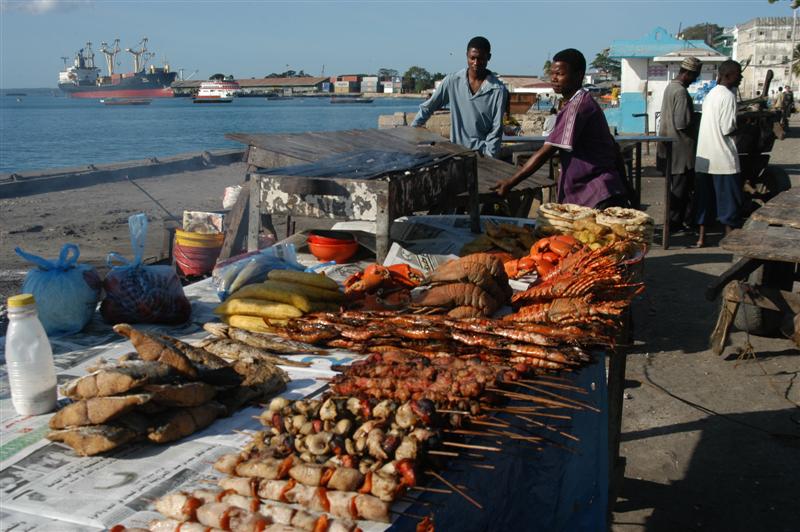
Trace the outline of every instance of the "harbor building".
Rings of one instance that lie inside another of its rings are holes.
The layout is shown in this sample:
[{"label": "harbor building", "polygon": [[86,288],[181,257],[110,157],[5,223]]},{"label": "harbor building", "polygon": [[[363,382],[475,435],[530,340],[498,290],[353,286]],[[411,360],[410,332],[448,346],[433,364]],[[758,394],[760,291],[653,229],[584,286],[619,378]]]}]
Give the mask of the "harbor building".
[{"label": "harbor building", "polygon": [[705,91],[716,78],[717,68],[727,57],[709,46],[702,40],[684,40],[671,36],[665,28],[658,27],[642,38],[633,40],[616,40],[612,42],[610,57],[620,60],[621,71],[619,107],[606,112],[610,127],[615,127],[621,133],[655,133],[664,91],[669,82],[677,76],[681,62],[687,57],[694,56],[701,60],[703,65],[701,74],[697,81],[688,88],[690,95]]},{"label": "harbor building", "polygon": [[[743,72],[743,78],[739,91],[743,98],[754,98],[763,86],[767,71],[771,69],[774,74],[770,92],[776,91],[778,87],[787,85],[790,80],[790,68],[793,45],[793,31],[795,40],[800,38],[799,29],[793,27],[795,19],[791,17],[759,17],[734,27],[732,31],[733,40],[732,53],[733,59],[747,66]],[[799,86],[796,77],[792,85],[793,89]]]}]

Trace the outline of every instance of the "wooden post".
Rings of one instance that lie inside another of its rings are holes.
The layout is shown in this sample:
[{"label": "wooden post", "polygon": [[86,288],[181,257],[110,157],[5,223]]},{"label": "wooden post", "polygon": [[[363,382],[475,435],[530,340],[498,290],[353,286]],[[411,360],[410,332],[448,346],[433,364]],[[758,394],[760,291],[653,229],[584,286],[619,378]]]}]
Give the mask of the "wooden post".
[{"label": "wooden post", "polygon": [[258,250],[258,240],[261,227],[260,204],[260,179],[251,179],[250,184],[248,224],[247,252]]},{"label": "wooden post", "polygon": [[738,301],[734,301],[723,298],[722,304],[716,325],[710,337],[710,347],[712,352],[716,355],[722,355],[730,329],[737,311],[740,304]]},{"label": "wooden post", "polygon": [[245,183],[242,188],[234,206],[228,214],[226,221],[227,226],[222,248],[219,256],[219,260],[224,260],[239,252],[242,248],[248,233],[249,219],[248,219],[251,184]]},{"label": "wooden post", "polygon": [[468,159],[470,163],[465,166],[465,171],[467,182],[467,189],[469,196],[469,201],[470,227],[472,233],[481,233],[480,222],[480,208],[478,182],[477,161],[478,154],[474,153]]}]

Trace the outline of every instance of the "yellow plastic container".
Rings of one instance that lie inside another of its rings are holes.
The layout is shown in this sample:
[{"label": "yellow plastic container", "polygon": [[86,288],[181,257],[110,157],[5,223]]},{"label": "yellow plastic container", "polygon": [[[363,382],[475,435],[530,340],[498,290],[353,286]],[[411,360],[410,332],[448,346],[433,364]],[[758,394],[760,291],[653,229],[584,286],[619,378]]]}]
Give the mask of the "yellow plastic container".
[{"label": "yellow plastic container", "polygon": [[204,275],[211,272],[221,251],[224,239],[224,233],[208,234],[189,232],[176,229],[173,250],[173,254],[177,268],[184,276],[193,276]]},{"label": "yellow plastic container", "polygon": [[176,228],[175,233],[175,242],[181,246],[209,248],[221,247],[224,240],[224,233],[216,233],[208,234],[184,231]]}]

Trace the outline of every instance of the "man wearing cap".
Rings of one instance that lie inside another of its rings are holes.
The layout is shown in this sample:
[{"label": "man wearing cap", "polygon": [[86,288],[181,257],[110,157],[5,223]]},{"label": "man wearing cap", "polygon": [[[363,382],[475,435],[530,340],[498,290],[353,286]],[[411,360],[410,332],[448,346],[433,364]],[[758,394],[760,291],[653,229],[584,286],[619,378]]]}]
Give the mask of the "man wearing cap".
[{"label": "man wearing cap", "polygon": [[[672,175],[669,220],[671,231],[676,232],[683,230],[686,223],[692,220],[694,185],[694,171],[698,121],[697,116],[693,111],[693,102],[686,88],[699,78],[701,70],[701,61],[695,57],[687,57],[682,61],[678,74],[668,85],[663,94],[658,134],[676,139],[672,144],[672,158],[671,171]],[[666,143],[659,143],[658,148],[659,163],[666,173]]]},{"label": "man wearing cap", "polygon": [[503,131],[503,119],[508,99],[507,92],[504,85],[486,68],[491,57],[491,49],[489,41],[483,37],[474,37],[467,45],[467,68],[446,76],[429,99],[422,104],[419,111],[411,125],[415,127],[422,127],[436,110],[449,105],[451,126],[449,139],[453,142],[478,151],[487,156],[498,157]]}]

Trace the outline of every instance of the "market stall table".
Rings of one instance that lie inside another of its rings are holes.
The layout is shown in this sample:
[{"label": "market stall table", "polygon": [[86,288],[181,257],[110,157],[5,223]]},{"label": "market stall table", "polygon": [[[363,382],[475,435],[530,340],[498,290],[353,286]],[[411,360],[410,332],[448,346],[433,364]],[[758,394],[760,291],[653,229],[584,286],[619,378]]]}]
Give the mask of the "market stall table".
[{"label": "market stall table", "polygon": [[317,162],[250,174],[248,250],[257,250],[262,214],[273,215],[278,214],[350,221],[375,221],[376,255],[378,261],[382,262],[389,250],[391,225],[396,218],[439,206],[452,204],[455,197],[464,192],[469,194],[469,213],[473,232],[479,232],[476,153],[464,149],[447,155],[438,154],[426,148],[419,148],[414,152],[362,151],[332,156]]},{"label": "market stall table", "polygon": [[[740,258],[707,288],[706,298],[713,301],[722,292],[723,300],[716,326],[711,336],[711,351],[719,355],[723,353],[728,333],[741,304],[753,305],[758,308],[757,312],[767,311],[800,313],[800,295],[791,291],[792,283],[796,276],[795,272],[800,259],[800,189],[793,188],[779,194],[753,213],[742,229],[735,229],[720,242],[720,247]],[[764,271],[759,284],[747,282],[748,275],[762,267]]]},{"label": "market stall table", "polygon": [[[121,522],[141,526],[157,516],[151,509],[151,502],[165,493],[206,483],[217,477],[209,465],[220,455],[238,450],[248,438],[240,432],[262,428],[253,418],[262,408],[248,408],[229,418],[221,419],[203,431],[168,446],[133,444],[104,456],[80,458],[64,446],[43,440],[49,415],[27,418],[15,415],[9,399],[5,374],[2,383],[2,435],[0,485],[3,494],[2,515],[4,529],[20,526],[27,530],[99,530]],[[571,430],[581,440],[571,451],[549,446],[539,452],[528,446],[505,443],[501,453],[489,453],[481,462],[457,461],[441,473],[450,480],[467,486],[470,495],[484,504],[481,512],[457,495],[432,497],[434,506],[411,502],[397,506],[407,514],[437,514],[436,524],[446,530],[507,530],[509,526],[531,530],[593,530],[604,525],[606,506],[606,391],[602,352],[596,361],[577,376],[577,382],[590,391],[585,400],[602,408],[602,413],[578,412],[573,418]],[[60,383],[85,373],[85,368],[99,357],[112,358],[130,351],[130,343],[119,340],[99,322],[93,324],[87,333],[53,342]],[[336,350],[329,356],[297,355],[290,358],[313,362],[312,368],[285,367],[293,379],[283,396],[296,399],[322,392],[331,373],[330,363],[344,364],[363,356]],[[186,288],[194,310],[192,323],[179,328],[157,328],[164,332],[185,338],[199,338],[198,327],[210,318],[216,298],[209,279]],[[391,526],[389,530],[412,530],[416,523],[404,517]],[[362,527],[365,531],[386,529],[386,525],[364,521]],[[473,463],[493,466],[494,470],[472,468]],[[428,502],[428,494],[418,500]]]}]

